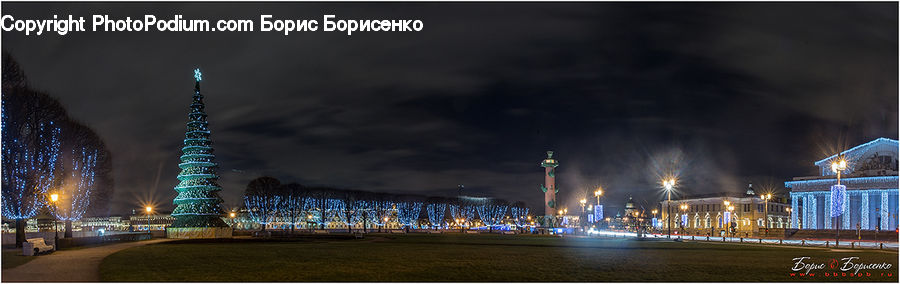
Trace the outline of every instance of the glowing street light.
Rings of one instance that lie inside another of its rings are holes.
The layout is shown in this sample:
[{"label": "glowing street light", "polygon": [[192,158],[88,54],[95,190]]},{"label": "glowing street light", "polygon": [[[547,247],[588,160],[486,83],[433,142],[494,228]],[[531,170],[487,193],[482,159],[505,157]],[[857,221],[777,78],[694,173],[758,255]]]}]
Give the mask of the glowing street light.
[{"label": "glowing street light", "polygon": [[150,222],[150,215],[153,209],[151,206],[147,206],[145,209],[146,213],[147,213],[148,225],[148,233],[152,232],[151,231]]},{"label": "glowing street light", "polygon": [[732,239],[734,236],[734,230],[730,226],[736,224],[734,214],[733,215],[734,206],[729,204],[731,203],[729,201],[726,209],[731,217],[731,219],[729,223],[728,229],[732,234]]},{"label": "glowing street light", "polygon": [[841,172],[845,170],[846,170],[847,166],[846,160],[842,159],[841,159],[837,161],[833,161],[831,165],[832,171],[837,174],[837,184],[840,185],[840,180]]},{"label": "glowing street light", "polygon": [[[683,216],[687,213],[685,213],[689,207],[687,204],[682,204],[679,206],[682,212],[682,216]],[[682,231],[682,235],[684,235],[684,232],[686,224],[685,225],[686,220],[685,217],[682,217],[682,219],[680,221]]]},{"label": "glowing street light", "polygon": [[597,204],[600,204],[599,198],[602,196],[603,192],[603,191],[602,187],[598,187],[596,191],[595,190],[594,195],[597,199]]},{"label": "glowing street light", "polygon": [[[836,174],[837,186],[839,191],[841,186],[840,181],[842,172],[847,169],[847,164],[845,159],[841,158],[838,160],[832,162],[831,167],[832,171]],[[837,247],[839,242],[839,228],[840,228],[839,224],[840,218],[839,219],[840,214],[832,214],[834,219],[833,223],[835,228],[836,234],[836,238],[835,247]],[[829,206],[835,206],[832,205],[840,201],[834,200],[832,202],[833,204]],[[832,189],[832,192],[834,192],[835,189]],[[836,194],[832,194],[833,197]]]},{"label": "glowing street light", "polygon": [[[587,231],[584,228],[586,228],[586,226],[585,222],[587,218],[585,214],[585,206],[587,201],[586,198],[582,198],[579,202],[582,208],[582,212],[580,217],[579,215],[579,223],[582,225],[583,229],[583,231]],[[584,219],[580,219],[583,217],[584,217]]]},{"label": "glowing street light", "polygon": [[58,250],[58,221],[56,216],[58,208],[58,204],[57,202],[59,199],[59,195],[56,193],[54,193],[50,195],[50,199],[54,206],[54,234],[54,241],[55,239],[54,246],[54,250]]},{"label": "glowing street light", "polygon": [[771,193],[767,193],[769,194],[765,194],[761,195],[761,199],[763,199],[765,208],[764,211],[764,218],[763,218],[765,226],[765,237],[769,236],[768,235],[769,228],[768,227],[769,223],[768,222],[768,207],[767,203],[772,197]]},{"label": "glowing street light", "polygon": [[[792,220],[791,209],[791,207],[786,207],[785,209],[786,211],[789,215],[788,219],[789,221]],[[792,223],[791,225],[793,225]]]},{"label": "glowing street light", "polygon": [[667,193],[667,204],[666,202],[667,208],[667,238],[671,238],[671,212],[670,208],[671,198],[671,192],[672,192],[677,181],[673,178],[667,178],[662,181],[663,187]]}]

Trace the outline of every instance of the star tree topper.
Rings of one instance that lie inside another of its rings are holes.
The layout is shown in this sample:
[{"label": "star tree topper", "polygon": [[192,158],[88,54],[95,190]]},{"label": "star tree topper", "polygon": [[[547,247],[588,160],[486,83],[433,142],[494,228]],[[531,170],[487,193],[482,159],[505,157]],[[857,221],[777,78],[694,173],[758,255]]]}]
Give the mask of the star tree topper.
[{"label": "star tree topper", "polygon": [[198,82],[202,80],[202,74],[199,69],[197,69],[194,70],[194,77],[196,80]]}]

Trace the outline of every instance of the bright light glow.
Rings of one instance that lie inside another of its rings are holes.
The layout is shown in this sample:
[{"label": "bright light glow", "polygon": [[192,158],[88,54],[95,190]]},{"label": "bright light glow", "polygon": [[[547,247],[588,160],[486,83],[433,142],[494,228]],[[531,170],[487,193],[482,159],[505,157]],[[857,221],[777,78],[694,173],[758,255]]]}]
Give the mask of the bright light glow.
[{"label": "bright light glow", "polygon": [[50,195],[50,198],[52,202],[57,202],[59,198],[59,195],[55,193]]},{"label": "bright light glow", "polygon": [[194,77],[197,82],[201,81],[202,79],[202,74],[199,69],[197,69],[194,70]]},{"label": "bright light glow", "polygon": [[587,201],[585,200],[587,199],[582,199],[579,201],[582,205],[583,207],[584,205],[584,203],[585,205]]},{"label": "bright light glow", "polygon": [[674,177],[664,177],[662,180],[662,184],[663,188],[667,191],[671,191],[676,187],[677,181]]},{"label": "bright light glow", "polygon": [[236,215],[235,212],[232,212],[229,214],[231,218],[235,218]]},{"label": "bright light glow", "polygon": [[837,161],[833,161],[831,165],[832,171],[835,173],[839,173],[837,172],[842,171],[846,170],[847,166],[846,159],[845,161],[842,157],[841,159]]},{"label": "bright light glow", "polygon": [[152,207],[148,206],[145,208],[145,209],[147,213],[148,213],[152,212]]},{"label": "bright light glow", "polygon": [[725,199],[724,204],[726,207],[730,205],[730,203],[727,199],[726,201]]}]

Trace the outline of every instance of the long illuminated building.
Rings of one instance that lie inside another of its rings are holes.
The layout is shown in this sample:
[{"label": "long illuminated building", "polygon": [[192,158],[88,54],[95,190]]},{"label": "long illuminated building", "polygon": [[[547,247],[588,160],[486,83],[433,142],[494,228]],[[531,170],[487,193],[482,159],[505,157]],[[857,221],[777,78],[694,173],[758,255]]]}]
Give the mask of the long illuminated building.
[{"label": "long illuminated building", "polygon": [[[842,207],[844,213],[840,217],[840,228],[846,230],[856,230],[858,225],[861,230],[895,230],[898,225],[898,187],[898,140],[883,138],[877,139],[815,162],[816,166],[820,168],[819,175],[810,177],[796,177],[791,181],[785,182],[785,187],[791,189],[792,205],[794,212],[791,216],[791,227],[803,229],[835,229],[831,211]],[[842,171],[840,181],[847,189],[840,207],[832,208],[831,186],[837,185],[837,179],[831,168],[831,163],[842,157],[848,162],[847,170]]]}]

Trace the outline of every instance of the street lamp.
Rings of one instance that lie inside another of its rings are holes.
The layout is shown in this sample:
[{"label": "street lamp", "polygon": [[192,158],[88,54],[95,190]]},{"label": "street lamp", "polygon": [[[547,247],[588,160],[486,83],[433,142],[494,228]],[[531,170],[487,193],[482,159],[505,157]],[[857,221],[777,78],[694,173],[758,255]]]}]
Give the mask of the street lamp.
[{"label": "street lamp", "polygon": [[734,226],[736,224],[735,219],[735,217],[733,213],[734,207],[733,205],[729,205],[727,208],[731,217],[729,221],[729,230],[730,230],[732,234],[732,238],[734,238],[735,235]]},{"label": "street lamp", "polygon": [[597,203],[598,205],[600,204],[600,200],[599,200],[603,193],[603,191],[602,187],[598,187],[596,191],[595,190],[594,195],[597,199]]},{"label": "street lamp", "polygon": [[[682,217],[680,221],[682,233],[681,232],[682,237],[684,235],[685,225],[685,217]],[[682,216],[685,216],[686,213],[685,213],[688,207],[688,205],[687,204],[683,204],[679,206],[682,212]]]},{"label": "street lamp", "polygon": [[148,205],[145,209],[145,210],[147,214],[148,222],[147,220],[148,226],[148,234],[151,234],[150,219],[150,215],[152,211],[153,208],[149,206]]},{"label": "street lamp", "polygon": [[764,212],[764,216],[763,220],[765,225],[765,237],[769,236],[768,235],[769,228],[768,227],[768,207],[767,203],[770,198],[772,197],[771,193],[767,194],[761,195],[761,197],[764,201],[764,207],[765,205]]},{"label": "street lamp", "polygon": [[671,198],[671,193],[674,187],[676,182],[674,178],[671,178],[663,180],[663,186],[667,193],[667,231],[668,233],[667,238],[671,238],[671,210],[670,206]]},{"label": "street lamp", "polygon": [[[793,222],[790,220],[792,220],[791,209],[792,211],[791,207],[786,207],[785,209],[788,214],[789,212],[789,216],[788,218],[789,222]],[[788,227],[790,227],[789,225]]]},{"label": "street lamp", "polygon": [[724,206],[722,208],[723,211],[722,216],[723,216],[722,221],[721,227],[720,229],[726,230],[727,233],[727,227],[728,227],[725,221],[725,217],[727,210],[728,212],[727,208],[731,205],[730,201],[726,200],[723,201]]},{"label": "street lamp", "polygon": [[[840,181],[842,171],[846,170],[847,166],[846,162],[842,157],[840,160],[832,162],[831,167],[832,171],[836,173],[837,183],[837,187],[841,186]],[[839,243],[839,227],[840,215],[835,215],[833,224],[835,225],[836,237],[835,247],[837,247]],[[831,206],[830,204],[826,206]],[[832,201],[833,203],[836,201]]]},{"label": "street lamp", "polygon": [[52,215],[53,215],[54,236],[54,250],[58,250],[58,224],[56,214],[58,214],[58,205],[57,201],[59,200],[59,195],[55,193],[54,193],[50,195],[51,202],[53,203],[54,211]]},{"label": "street lamp", "polygon": [[584,198],[579,201],[582,208],[582,213],[580,217],[579,223],[582,225],[583,231],[587,231],[584,229],[586,228],[585,224],[586,218],[587,220],[585,213],[585,207],[587,200]]}]

